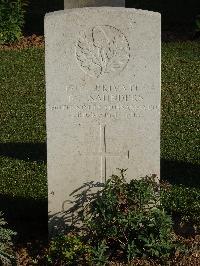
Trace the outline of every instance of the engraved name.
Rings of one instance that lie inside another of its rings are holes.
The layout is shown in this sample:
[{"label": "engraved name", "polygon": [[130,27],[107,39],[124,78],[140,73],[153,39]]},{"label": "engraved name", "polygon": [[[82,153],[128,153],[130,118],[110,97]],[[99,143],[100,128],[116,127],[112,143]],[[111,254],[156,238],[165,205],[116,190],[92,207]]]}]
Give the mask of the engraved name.
[{"label": "engraved name", "polygon": [[135,84],[121,84],[117,85],[113,84],[100,84],[84,86],[74,84],[66,85],[66,96],[63,104],[56,104],[52,106],[48,106],[49,109],[53,111],[66,111],[68,116],[73,118],[84,119],[88,118],[103,119],[125,119],[140,118],[144,117],[145,113],[150,112],[160,112],[160,106],[148,103],[147,102],[148,98],[148,93],[154,93],[146,88],[149,88],[144,86],[139,86]]},{"label": "engraved name", "polygon": [[[98,94],[94,95],[89,95],[87,101],[90,102],[123,102],[134,101],[139,102],[143,100],[143,96],[139,95],[123,94],[101,94],[103,95]],[[69,102],[72,102],[78,100],[80,97],[80,95],[70,95],[68,96]]]}]

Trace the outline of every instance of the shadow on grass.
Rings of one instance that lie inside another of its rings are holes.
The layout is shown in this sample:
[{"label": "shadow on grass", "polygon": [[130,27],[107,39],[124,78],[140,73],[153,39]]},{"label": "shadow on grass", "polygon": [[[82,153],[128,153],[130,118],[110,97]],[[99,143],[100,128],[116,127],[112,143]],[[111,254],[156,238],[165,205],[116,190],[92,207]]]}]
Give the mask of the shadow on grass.
[{"label": "shadow on grass", "polygon": [[[16,197],[0,194],[0,210],[4,213],[5,217],[12,229],[18,233],[17,235],[18,243],[26,243],[29,241],[39,240],[44,241],[48,239],[48,230],[47,226],[48,222],[48,207],[47,200],[43,199],[39,200],[32,198],[26,198]],[[0,143],[0,156],[13,158],[14,159],[21,160],[29,162],[34,161],[38,163],[46,163],[46,143]]]},{"label": "shadow on grass", "polygon": [[172,184],[177,184],[177,185],[181,184],[190,187],[199,187],[200,189],[200,165],[183,162],[177,161],[173,161],[162,159],[161,160],[161,180],[166,181],[167,181]]},{"label": "shadow on grass", "polygon": [[[48,222],[48,213],[47,200],[38,200],[26,198],[15,198],[3,195],[0,195],[0,210],[4,212],[9,223],[18,233],[18,237],[23,241],[29,241],[36,238],[47,240],[48,230],[47,226]],[[200,187],[200,166],[184,162],[173,161],[161,159],[161,179],[169,182],[173,184],[181,184],[193,187]],[[30,161],[46,162],[46,143],[4,143],[0,145],[0,156],[15,158],[21,160]],[[75,198],[76,203],[74,207],[76,209],[71,209],[69,213],[63,218],[52,217],[52,222],[62,224],[66,222],[66,220],[74,218],[73,222],[77,222],[75,216],[71,217],[70,215],[75,213],[77,208],[79,208],[83,201],[78,201],[84,199],[87,190],[88,193],[91,188],[100,186],[100,184],[86,183],[82,189],[86,190],[81,192],[80,197]],[[65,207],[66,202],[62,204]],[[54,219],[60,220],[58,222]]]},{"label": "shadow on grass", "polygon": [[4,216],[8,223],[12,228],[13,230],[17,232],[17,239],[20,244],[29,242],[30,241],[44,241],[48,240],[48,230],[47,226],[48,222],[48,207],[47,200],[38,200],[22,198],[14,198],[4,195],[0,195],[0,209],[4,214]]},{"label": "shadow on grass", "polygon": [[[161,159],[161,179],[169,182],[173,184],[181,184],[194,187],[200,186],[200,165],[184,162]],[[15,158],[21,160],[28,161],[47,162],[47,150],[46,143],[0,143],[0,156]]]},{"label": "shadow on grass", "polygon": [[29,161],[35,161],[42,162],[46,163],[47,159],[47,152],[46,143],[0,143],[0,156],[15,158],[20,160]]},{"label": "shadow on grass", "polygon": [[[97,197],[98,193],[96,195],[95,189],[99,189],[104,186],[102,183],[92,181],[85,183],[80,187],[73,191],[70,196],[71,200],[67,200],[62,203],[62,211],[59,212],[50,217],[49,226],[49,231],[52,236],[58,234],[62,232],[74,231],[80,228],[84,217],[87,211],[87,205],[91,202]],[[200,166],[182,162],[172,161],[161,159],[161,180],[170,182],[172,184],[181,184],[190,187],[200,187],[200,178],[199,180],[200,172]]]}]

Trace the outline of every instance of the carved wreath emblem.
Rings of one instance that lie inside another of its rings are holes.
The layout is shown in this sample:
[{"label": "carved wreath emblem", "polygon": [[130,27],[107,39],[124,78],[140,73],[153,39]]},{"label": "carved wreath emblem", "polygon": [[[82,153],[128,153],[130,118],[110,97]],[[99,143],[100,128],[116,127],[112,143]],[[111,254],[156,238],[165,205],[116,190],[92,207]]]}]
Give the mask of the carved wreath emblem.
[{"label": "carved wreath emblem", "polygon": [[116,74],[122,71],[126,66],[129,60],[130,56],[130,51],[129,44],[125,36],[121,31],[114,27],[107,25],[101,26],[96,26],[92,28],[92,30],[82,34],[78,40],[76,47],[76,57],[79,64],[82,70],[89,75],[96,78],[103,75],[112,73]]}]

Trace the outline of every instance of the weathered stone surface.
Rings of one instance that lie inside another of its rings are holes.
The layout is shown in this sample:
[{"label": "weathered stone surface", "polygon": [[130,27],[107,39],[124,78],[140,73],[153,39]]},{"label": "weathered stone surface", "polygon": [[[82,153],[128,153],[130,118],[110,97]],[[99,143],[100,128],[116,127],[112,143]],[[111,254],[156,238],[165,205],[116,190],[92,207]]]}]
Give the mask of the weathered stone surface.
[{"label": "weathered stone surface", "polygon": [[64,0],[64,5],[65,9],[68,8],[74,8],[91,7],[110,6],[115,7],[125,7],[125,0]]},{"label": "weathered stone surface", "polygon": [[78,187],[89,181],[103,181],[116,172],[116,168],[127,168],[127,178],[137,178],[147,175],[155,174],[159,176],[160,168],[160,14],[146,11],[121,8],[84,8],[82,9],[70,9],[48,14],[45,19],[46,59],[47,126],[48,174],[49,198],[49,211],[51,216],[68,208],[65,200],[69,199],[69,194]]}]

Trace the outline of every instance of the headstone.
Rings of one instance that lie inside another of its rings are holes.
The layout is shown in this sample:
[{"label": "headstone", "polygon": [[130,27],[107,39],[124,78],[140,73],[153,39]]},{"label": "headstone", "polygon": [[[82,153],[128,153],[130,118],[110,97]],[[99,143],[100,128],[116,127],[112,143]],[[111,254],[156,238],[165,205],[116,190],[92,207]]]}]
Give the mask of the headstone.
[{"label": "headstone", "polygon": [[139,178],[147,175],[156,174],[159,178],[160,168],[160,40],[160,14],[148,11],[120,8],[99,7],[95,8],[69,9],[52,13],[46,15],[45,22],[46,56],[46,88],[47,110],[47,139],[49,206],[49,213],[51,217],[50,227],[55,226],[56,218],[69,207],[66,203],[70,194],[77,188],[90,181],[103,182],[116,172],[116,168],[127,169],[127,178]]},{"label": "headstone", "polygon": [[110,6],[115,7],[125,7],[125,0],[64,0],[64,5],[65,9],[70,8],[74,8],[91,7]]}]

